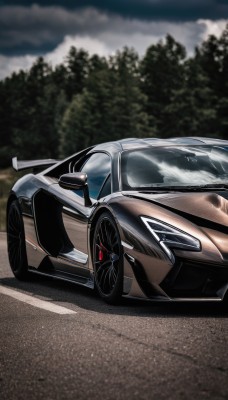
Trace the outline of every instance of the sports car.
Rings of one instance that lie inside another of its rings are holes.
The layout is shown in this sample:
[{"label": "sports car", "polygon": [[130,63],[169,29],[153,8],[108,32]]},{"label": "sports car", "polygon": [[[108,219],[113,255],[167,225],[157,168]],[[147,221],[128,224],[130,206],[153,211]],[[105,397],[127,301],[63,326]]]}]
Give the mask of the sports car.
[{"label": "sports car", "polygon": [[109,303],[117,303],[122,296],[161,301],[220,301],[226,298],[228,287],[228,141],[209,138],[187,138],[160,139],[152,138],[142,139],[132,138],[100,144],[86,149],[61,161],[51,160],[18,161],[16,157],[12,161],[15,170],[33,169],[33,173],[29,173],[18,180],[10,192],[7,207],[7,229],[8,251],[10,266],[16,278],[25,280],[32,273],[72,282],[97,290],[100,296]]}]

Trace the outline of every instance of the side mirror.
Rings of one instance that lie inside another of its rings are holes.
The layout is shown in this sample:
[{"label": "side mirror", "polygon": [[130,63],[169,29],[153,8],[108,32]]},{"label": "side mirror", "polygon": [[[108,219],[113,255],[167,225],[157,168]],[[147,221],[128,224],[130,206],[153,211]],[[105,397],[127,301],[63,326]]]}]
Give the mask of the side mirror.
[{"label": "side mirror", "polygon": [[85,202],[85,206],[88,207],[92,205],[92,203],[89,196],[89,192],[87,182],[87,176],[85,173],[77,172],[75,173],[69,173],[61,175],[58,182],[60,186],[64,189],[71,190],[83,190]]},{"label": "side mirror", "polygon": [[84,188],[86,186],[87,182],[87,175],[83,173],[77,172],[75,173],[69,173],[61,175],[59,179],[59,184],[62,188],[70,190],[80,190]]}]

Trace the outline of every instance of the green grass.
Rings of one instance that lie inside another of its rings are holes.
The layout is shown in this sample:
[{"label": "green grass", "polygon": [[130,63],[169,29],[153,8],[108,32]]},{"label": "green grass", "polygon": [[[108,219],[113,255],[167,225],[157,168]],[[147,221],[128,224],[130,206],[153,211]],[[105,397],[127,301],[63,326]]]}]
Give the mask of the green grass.
[{"label": "green grass", "polygon": [[7,168],[9,169],[0,170],[0,231],[5,231],[6,229],[6,206],[9,193],[13,185],[16,181],[16,180],[22,175],[17,173],[11,168]]}]

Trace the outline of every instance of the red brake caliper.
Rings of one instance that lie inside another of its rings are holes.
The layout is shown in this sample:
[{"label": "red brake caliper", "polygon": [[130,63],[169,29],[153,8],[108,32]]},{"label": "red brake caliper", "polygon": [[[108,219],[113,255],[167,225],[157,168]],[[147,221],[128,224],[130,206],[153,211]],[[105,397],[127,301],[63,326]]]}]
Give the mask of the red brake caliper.
[{"label": "red brake caliper", "polygon": [[104,256],[104,254],[101,248],[102,246],[103,248],[102,243],[100,243],[99,256],[98,254],[99,261],[102,261]]}]

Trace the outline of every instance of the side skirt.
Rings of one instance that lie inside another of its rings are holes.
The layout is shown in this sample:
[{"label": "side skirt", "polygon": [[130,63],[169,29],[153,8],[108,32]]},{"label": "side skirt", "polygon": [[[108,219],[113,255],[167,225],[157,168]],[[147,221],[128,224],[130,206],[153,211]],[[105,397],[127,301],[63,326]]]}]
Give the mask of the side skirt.
[{"label": "side skirt", "polygon": [[30,267],[29,270],[30,273],[42,276],[51,278],[68,282],[83,286],[92,289],[94,289],[94,281],[91,276],[91,278],[86,278],[76,275],[75,275],[57,270],[50,271],[46,272],[40,271],[34,268]]}]

